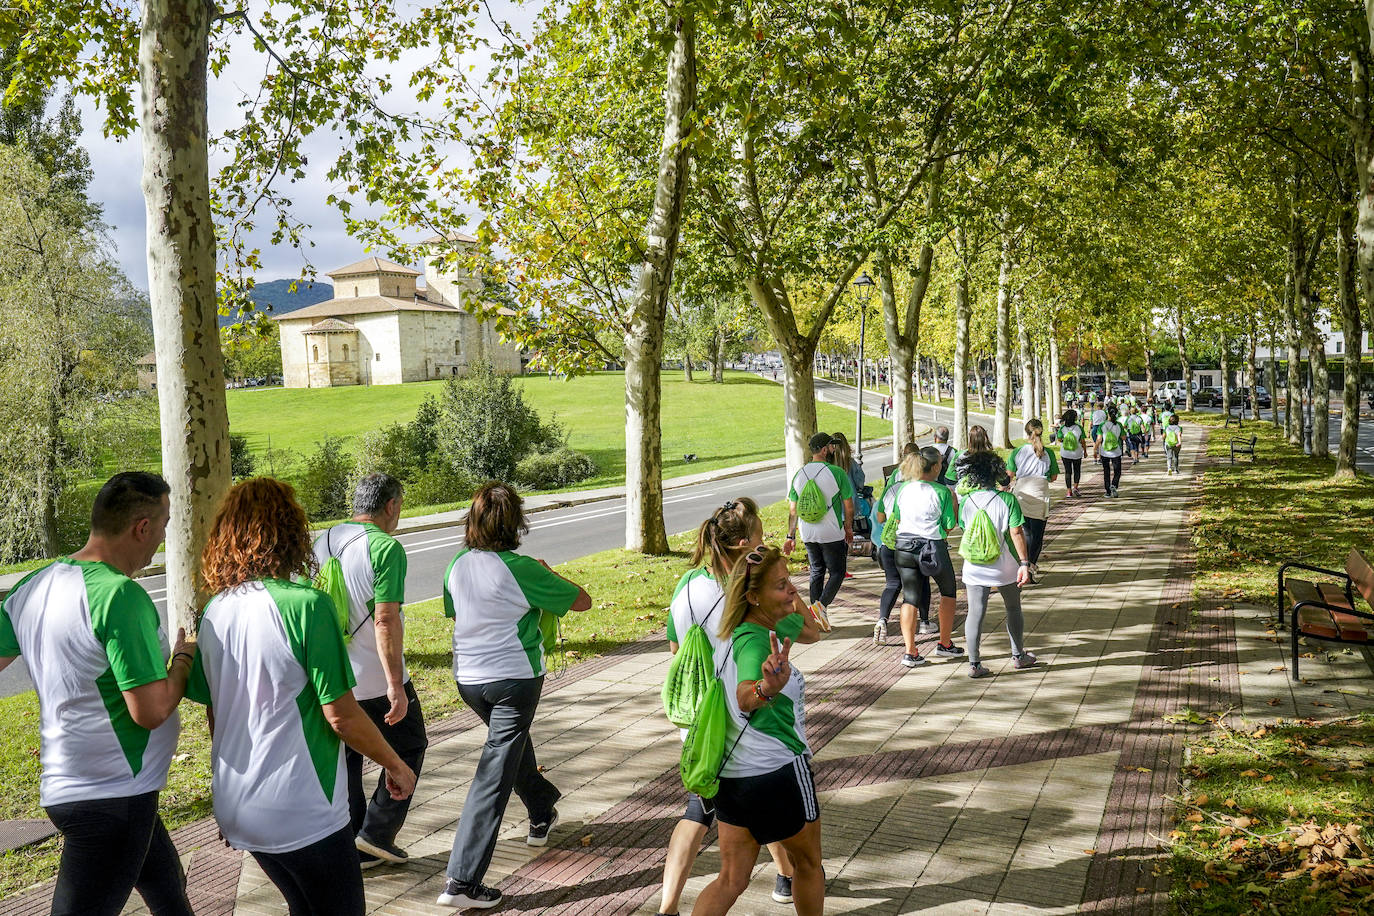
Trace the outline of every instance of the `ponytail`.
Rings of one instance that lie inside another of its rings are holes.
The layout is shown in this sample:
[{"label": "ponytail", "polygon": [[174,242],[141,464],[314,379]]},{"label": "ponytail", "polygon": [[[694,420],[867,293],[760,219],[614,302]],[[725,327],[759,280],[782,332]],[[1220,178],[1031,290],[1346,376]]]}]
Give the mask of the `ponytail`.
[{"label": "ponytail", "polygon": [[1028,441],[1032,446],[1037,458],[1043,458],[1045,451],[1045,447],[1043,441],[1043,424],[1041,420],[1033,418],[1026,422],[1024,427]]},{"label": "ponytail", "polygon": [[703,522],[699,528],[690,562],[694,568],[708,564],[712,574],[722,581],[735,563],[735,554],[741,540],[749,541],[761,523],[757,504],[752,498],[742,497],[727,502]]}]

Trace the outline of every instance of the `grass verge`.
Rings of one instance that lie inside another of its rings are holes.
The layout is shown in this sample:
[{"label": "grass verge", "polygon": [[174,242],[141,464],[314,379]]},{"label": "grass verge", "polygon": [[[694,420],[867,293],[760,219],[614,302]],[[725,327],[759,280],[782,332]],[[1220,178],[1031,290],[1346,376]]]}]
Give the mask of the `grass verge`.
[{"label": "grass verge", "polygon": [[1246,733],[1222,729],[1189,743],[1188,789],[1177,805],[1179,825],[1171,834],[1175,905],[1182,914],[1276,913],[1291,916],[1374,913],[1374,836],[1368,828],[1374,815],[1374,714],[1356,718],[1324,723],[1308,720],[1258,727]]},{"label": "grass verge", "polygon": [[[670,554],[654,558],[623,550],[609,550],[556,566],[557,571],[585,587],[595,602],[589,611],[566,617],[562,657],[549,659],[554,678],[560,668],[591,659],[664,627],[674,585],[685,570],[695,532],[686,532],[670,537]],[[45,817],[39,805],[38,708],[36,697],[31,693],[0,699],[0,786],[0,819]],[[428,722],[434,723],[463,708],[451,676],[451,624],[443,615],[440,599],[406,606],[407,665]],[[210,814],[210,745],[203,708],[187,701],[181,705],[182,732],[165,791],[161,797],[161,812],[170,830]],[[0,855],[0,899],[55,876],[60,848],[57,838]],[[763,509],[766,538],[773,543],[782,541],[787,512],[785,501]],[[793,558],[794,569],[805,567],[805,553],[800,551]]]}]

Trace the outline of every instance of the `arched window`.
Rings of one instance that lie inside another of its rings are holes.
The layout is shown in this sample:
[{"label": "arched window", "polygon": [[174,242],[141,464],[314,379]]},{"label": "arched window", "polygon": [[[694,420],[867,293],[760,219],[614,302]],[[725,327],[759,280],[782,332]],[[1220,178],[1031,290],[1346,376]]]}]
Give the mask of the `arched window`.
[{"label": "arched window", "polygon": [[354,287],[354,297],[358,297],[359,295],[359,288],[356,284]]},{"label": "arched window", "polygon": [[312,345],[312,360],[318,362],[319,360],[319,351],[317,345]]},{"label": "arched window", "polygon": [[349,345],[345,343],[342,347],[342,351],[343,359],[346,362],[350,360],[350,350]]},{"label": "arched window", "polygon": [[461,339],[455,339],[454,346],[454,352],[455,356],[461,356]]}]

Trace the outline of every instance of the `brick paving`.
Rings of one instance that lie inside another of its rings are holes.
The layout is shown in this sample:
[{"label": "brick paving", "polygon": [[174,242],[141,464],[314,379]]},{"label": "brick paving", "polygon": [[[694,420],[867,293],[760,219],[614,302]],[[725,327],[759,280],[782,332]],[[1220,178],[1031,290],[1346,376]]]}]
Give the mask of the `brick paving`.
[{"label": "brick paving", "polygon": [[[1120,500],[1103,501],[1094,474],[1085,481],[1088,498],[1057,503],[1044,556],[1045,581],[1023,594],[1028,645],[1045,664],[1029,671],[1011,670],[1000,606],[994,598],[982,653],[995,678],[969,680],[964,663],[942,659],[910,672],[899,665],[899,638],[875,647],[870,631],[883,577],[873,564],[860,560],[833,610],[836,631],[825,641],[793,651],[808,683],[808,724],[821,800],[829,911],[855,914],[1166,912],[1168,877],[1155,874],[1170,816],[1165,796],[1177,792],[1185,726],[1164,720],[1184,708],[1253,720],[1374,708],[1360,657],[1314,651],[1304,662],[1308,683],[1291,683],[1281,670],[1287,643],[1269,634],[1266,608],[1190,607],[1194,565],[1185,522],[1196,491],[1189,477],[1167,478],[1159,456],[1127,471]],[[513,799],[488,879],[508,895],[498,913],[655,913],[664,848],[684,802],[676,771],[678,736],[662,717],[657,698],[668,656],[654,636],[549,678],[534,733],[542,765],[564,793],[562,820],[545,849],[525,847],[523,811]],[[371,914],[452,913],[433,903],[482,739],[475,715],[462,713],[431,727],[431,746],[412,814],[399,840],[413,855],[408,866],[365,872]],[[215,843],[213,822],[199,822],[177,832],[198,914],[282,914],[285,904],[252,861]],[[735,912],[766,914],[786,911],[771,901],[772,865],[765,858]],[[710,834],[684,894],[683,913],[719,867]],[[52,889],[44,886],[0,902],[0,914],[45,914]],[[1200,470],[1194,455],[1185,455],[1185,473]],[[134,900],[125,913],[145,912]]]}]

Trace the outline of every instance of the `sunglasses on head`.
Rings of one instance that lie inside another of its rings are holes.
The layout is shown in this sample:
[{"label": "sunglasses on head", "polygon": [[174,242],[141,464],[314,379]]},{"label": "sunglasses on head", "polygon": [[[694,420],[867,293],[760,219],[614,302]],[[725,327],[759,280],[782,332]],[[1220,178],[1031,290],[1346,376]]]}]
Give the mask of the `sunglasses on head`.
[{"label": "sunglasses on head", "polygon": [[748,565],[757,565],[761,563],[765,560],[765,555],[762,548],[755,548],[745,555],[744,559]]}]

